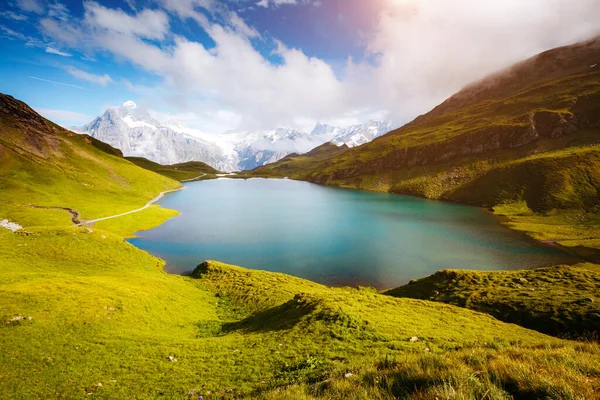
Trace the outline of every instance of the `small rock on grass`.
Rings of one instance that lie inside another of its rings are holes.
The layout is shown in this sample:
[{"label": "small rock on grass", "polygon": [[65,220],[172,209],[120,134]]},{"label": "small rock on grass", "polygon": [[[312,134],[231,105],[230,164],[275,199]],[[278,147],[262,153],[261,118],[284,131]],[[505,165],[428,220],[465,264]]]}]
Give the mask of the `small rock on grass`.
[{"label": "small rock on grass", "polygon": [[22,321],[27,320],[31,321],[33,318],[30,316],[28,316],[14,315],[12,318],[6,321],[7,324],[10,324],[14,322]]},{"label": "small rock on grass", "polygon": [[411,342],[416,342],[420,339],[416,336],[414,336],[410,338],[409,341],[409,342],[413,343]]}]

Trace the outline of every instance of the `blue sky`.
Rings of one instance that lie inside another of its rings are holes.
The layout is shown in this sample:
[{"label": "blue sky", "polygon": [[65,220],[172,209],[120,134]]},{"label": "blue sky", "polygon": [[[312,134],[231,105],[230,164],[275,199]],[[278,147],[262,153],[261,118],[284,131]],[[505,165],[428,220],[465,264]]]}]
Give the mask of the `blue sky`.
[{"label": "blue sky", "polygon": [[72,1],[9,0],[0,13],[0,91],[21,99],[52,120],[65,125],[80,125],[90,121],[107,107],[131,100],[152,110],[159,119],[176,118],[204,131],[219,132],[231,129],[263,129],[286,126],[308,129],[318,121],[346,125],[384,117],[399,125],[421,114],[471,81],[545,49],[582,40],[599,33],[600,6],[597,0],[582,0],[575,6],[568,0],[491,1],[473,0],[186,0]]}]

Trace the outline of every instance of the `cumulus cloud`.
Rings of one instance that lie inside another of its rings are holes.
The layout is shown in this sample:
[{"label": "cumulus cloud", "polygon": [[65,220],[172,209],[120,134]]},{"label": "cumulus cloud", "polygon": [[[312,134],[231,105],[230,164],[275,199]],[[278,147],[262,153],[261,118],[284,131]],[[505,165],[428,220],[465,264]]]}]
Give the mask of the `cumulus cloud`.
[{"label": "cumulus cloud", "polygon": [[[110,53],[164,79],[165,85],[184,96],[209,99],[211,111],[223,110],[222,115],[235,115],[234,121],[245,129],[272,128],[278,126],[304,126],[320,121],[355,121],[385,112],[398,125],[426,111],[469,83],[510,64],[550,48],[579,41],[600,33],[600,2],[594,0],[527,0],[507,0],[500,2],[476,0],[385,0],[379,17],[371,32],[365,34],[367,61],[357,62],[349,59],[342,71],[336,73],[330,64],[276,41],[274,53],[281,61],[275,65],[255,48],[253,40],[267,40],[235,13],[225,10],[222,3],[209,0],[162,0],[158,3],[175,18],[195,20],[214,41],[214,47],[206,48],[202,44],[170,32],[168,15],[163,11],[146,9],[133,14],[105,7],[93,2],[86,3],[84,20],[71,24],[61,23],[52,17],[42,21],[43,30],[56,41],[88,43],[96,49]],[[292,2],[288,0],[261,1],[266,6]],[[94,78],[96,83],[113,81],[106,75]],[[223,129],[235,128],[223,120]],[[167,43],[155,43],[167,38]]]},{"label": "cumulus cloud", "polygon": [[71,66],[66,68],[67,72],[72,76],[78,79],[83,80],[100,85],[104,86],[109,83],[113,82],[112,78],[108,74],[98,75],[93,74],[83,71]]}]

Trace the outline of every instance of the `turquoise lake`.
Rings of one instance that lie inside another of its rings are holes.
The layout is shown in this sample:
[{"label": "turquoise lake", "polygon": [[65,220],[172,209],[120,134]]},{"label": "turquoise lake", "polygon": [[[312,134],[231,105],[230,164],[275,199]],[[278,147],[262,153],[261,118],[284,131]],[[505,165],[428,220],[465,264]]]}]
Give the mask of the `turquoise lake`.
[{"label": "turquoise lake", "polygon": [[499,223],[497,218],[482,209],[406,196],[365,192],[328,187],[298,181],[257,179],[242,180],[220,179],[186,184],[186,189],[166,196],[158,202],[164,207],[178,210],[180,215],[149,231],[140,232],[131,243],[167,261],[166,270],[173,273],[187,273],[204,260],[216,260],[249,268],[281,272],[330,285],[360,285],[391,288],[442,269],[478,269],[485,270],[520,269],[573,261],[570,256],[557,249],[538,244],[522,234],[510,230]]}]

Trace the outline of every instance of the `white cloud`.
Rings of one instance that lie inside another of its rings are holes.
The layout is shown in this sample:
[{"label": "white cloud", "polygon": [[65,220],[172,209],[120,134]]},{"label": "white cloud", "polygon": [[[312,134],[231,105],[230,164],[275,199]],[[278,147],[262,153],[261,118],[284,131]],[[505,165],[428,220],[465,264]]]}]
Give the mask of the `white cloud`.
[{"label": "white cloud", "polygon": [[142,38],[162,40],[169,31],[169,22],[167,14],[162,11],[146,9],[136,14],[134,18],[120,9],[116,10],[107,8],[95,2],[88,2],[84,4],[86,22],[95,29],[103,30],[142,37]]},{"label": "white cloud", "polygon": [[284,5],[297,4],[297,0],[260,0],[256,5],[258,6],[268,8],[266,7]]},{"label": "white cloud", "polygon": [[57,55],[65,57],[71,57],[72,55],[72,54],[64,52],[61,51],[52,47],[46,47],[45,52],[48,53]]},{"label": "white cloud", "polygon": [[66,68],[67,72],[72,76],[78,79],[83,80],[104,86],[109,83],[113,82],[112,78],[107,74],[101,75],[97,75],[93,74],[83,71],[71,66]]},{"label": "white cloud", "polygon": [[125,0],[125,2],[133,11],[137,11],[136,5],[135,4],[135,0]]},{"label": "white cloud", "polygon": [[202,9],[207,10],[214,11],[217,6],[213,0],[158,0],[166,10],[176,15],[182,20],[191,19],[195,20],[202,28],[208,28],[210,24],[208,18],[202,12],[198,11]]},{"label": "white cloud", "polygon": [[[216,45],[208,50],[200,43],[170,33],[168,16],[161,11],[147,10],[131,15],[93,3],[85,3],[85,20],[76,25],[57,22],[49,17],[42,25],[45,32],[57,41],[88,43],[96,50],[106,51],[164,79],[163,92],[175,92],[190,99],[209,99],[208,115],[196,110],[199,122],[220,111],[233,113],[232,121],[214,118],[223,128],[232,129],[231,123],[238,123],[244,129],[272,128],[279,126],[304,126],[315,121],[363,121],[376,113],[385,112],[397,124],[405,122],[428,110],[465,85],[498,69],[547,49],[581,40],[600,33],[600,3],[596,0],[580,0],[576,3],[570,0],[507,0],[500,2],[477,0],[387,0],[373,31],[365,35],[370,62],[354,62],[350,59],[341,73],[337,74],[327,62],[276,42],[276,53],[282,63],[272,64],[254,47],[252,40],[260,35],[236,14],[223,12],[221,3],[208,0],[160,0],[169,13],[183,20],[192,19],[204,28]],[[146,40],[167,38],[168,44],[157,44]],[[218,17],[220,24],[210,22],[205,13]],[[281,0],[264,2],[267,5],[284,4]]]},{"label": "white cloud", "polygon": [[24,11],[38,13],[36,14],[40,14],[44,12],[44,5],[43,1],[39,0],[17,0],[17,4],[20,9]]},{"label": "white cloud", "polygon": [[81,28],[74,24],[56,20],[52,18],[44,18],[39,21],[42,32],[48,36],[59,42],[61,42],[72,47],[77,47],[82,45],[82,39],[84,39],[84,34]]},{"label": "white cloud", "polygon": [[253,28],[248,26],[243,19],[238,16],[234,11],[229,14],[229,24],[236,32],[249,38],[257,38],[261,37],[260,33]]},{"label": "white cloud", "polygon": [[177,112],[173,113],[150,111],[151,115],[156,119],[163,122],[174,121],[182,121],[186,126],[206,132],[224,132],[223,127],[231,126],[232,128],[238,126],[241,120],[241,115],[229,110],[219,109],[217,105],[204,103],[206,104],[199,104],[199,108],[192,111]]},{"label": "white cloud", "polygon": [[66,122],[73,123],[87,123],[92,119],[88,116],[80,113],[66,110],[59,110],[43,108],[34,108],[35,111],[46,118],[52,121]]},{"label": "white cloud", "polygon": [[390,111],[397,120],[404,122],[428,110],[466,85],[489,74],[547,49],[569,44],[600,34],[600,2],[596,0],[579,0],[575,2],[568,0],[506,0],[498,2],[475,0],[450,1],[444,0],[390,0],[381,13],[377,27],[369,42],[368,51],[378,58],[377,67],[355,66],[358,74],[370,76],[371,81],[369,97]]},{"label": "white cloud", "polygon": [[0,11],[0,16],[17,21],[24,21],[28,19],[28,17],[26,15],[18,14],[14,12],[10,11],[2,11],[1,13]]},{"label": "white cloud", "polygon": [[68,8],[63,4],[59,2],[56,2],[48,4],[48,11],[47,16],[64,22],[69,21],[70,17]]}]

